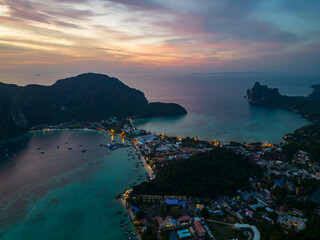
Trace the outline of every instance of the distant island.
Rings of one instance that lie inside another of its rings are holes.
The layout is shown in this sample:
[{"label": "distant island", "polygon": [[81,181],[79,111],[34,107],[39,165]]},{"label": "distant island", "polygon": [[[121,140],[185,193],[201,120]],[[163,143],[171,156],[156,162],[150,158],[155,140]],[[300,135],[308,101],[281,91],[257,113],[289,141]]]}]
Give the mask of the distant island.
[{"label": "distant island", "polygon": [[265,107],[278,107],[297,112],[305,118],[311,121],[318,122],[320,119],[320,84],[311,86],[315,90],[310,95],[306,97],[294,96],[291,97],[280,94],[278,88],[269,88],[265,85],[261,85],[257,81],[253,87],[253,88],[247,90],[247,94],[250,104],[257,105]]},{"label": "distant island", "polygon": [[149,103],[145,97],[143,92],[129,87],[117,79],[103,74],[86,73],[73,77],[59,80],[51,86],[29,85],[23,87],[12,84],[0,83],[0,139],[8,138],[20,135],[29,130],[32,126],[40,124],[54,124],[69,121],[94,121],[113,116],[120,117],[135,116],[139,118],[145,118],[161,116],[173,116],[186,114],[187,112],[182,106],[172,103],[161,103],[159,102]]}]

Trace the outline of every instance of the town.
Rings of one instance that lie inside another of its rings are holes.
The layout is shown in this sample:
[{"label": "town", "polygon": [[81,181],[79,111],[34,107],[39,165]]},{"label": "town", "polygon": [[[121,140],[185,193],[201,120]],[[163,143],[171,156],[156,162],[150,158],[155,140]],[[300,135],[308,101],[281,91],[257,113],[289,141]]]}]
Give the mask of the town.
[{"label": "town", "polygon": [[[209,142],[200,140],[195,137],[190,138],[170,137],[163,134],[158,135],[149,133],[143,130],[137,130],[133,125],[131,119],[124,119],[110,118],[101,122],[89,123],[71,123],[48,127],[49,129],[56,128],[89,128],[117,135],[130,140],[139,153],[148,173],[147,181],[152,181],[162,169],[175,160],[188,159],[197,154],[209,151],[218,148],[225,148],[260,166],[263,170],[263,177],[255,177],[248,179],[248,185],[246,189],[239,189],[230,196],[220,196],[216,198],[200,198],[196,196],[136,194],[133,189],[128,189],[120,196],[123,202],[140,238],[145,239],[247,239],[268,239],[273,234],[284,237],[296,234],[305,229],[315,216],[320,216],[320,208],[318,203],[309,200],[311,194],[320,190],[318,186],[320,179],[320,168],[318,164],[311,161],[307,152],[298,150],[290,160],[282,148],[286,145],[286,140],[290,135],[284,137],[285,142],[280,144],[260,143],[242,143],[230,142],[224,143],[214,140]],[[33,128],[43,129],[44,125]],[[129,235],[127,239],[133,239]]]}]

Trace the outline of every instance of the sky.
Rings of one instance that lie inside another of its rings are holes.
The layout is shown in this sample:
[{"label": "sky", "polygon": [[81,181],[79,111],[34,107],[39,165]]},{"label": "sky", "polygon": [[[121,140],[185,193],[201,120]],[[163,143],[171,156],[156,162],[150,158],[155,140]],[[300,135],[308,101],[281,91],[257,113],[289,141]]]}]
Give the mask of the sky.
[{"label": "sky", "polygon": [[0,81],[20,84],[31,83],[46,83],[58,77],[65,77],[84,72],[99,72],[114,75],[125,73],[129,74],[144,73],[156,74],[169,73],[239,72],[243,71],[280,72],[305,74],[310,73],[320,74],[320,0],[314,0],[194,0],[0,0]]}]

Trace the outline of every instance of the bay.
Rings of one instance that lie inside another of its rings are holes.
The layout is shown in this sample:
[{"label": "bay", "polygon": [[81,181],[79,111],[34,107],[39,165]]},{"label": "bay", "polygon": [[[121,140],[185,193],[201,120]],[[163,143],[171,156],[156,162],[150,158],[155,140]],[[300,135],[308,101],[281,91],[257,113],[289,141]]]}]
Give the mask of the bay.
[{"label": "bay", "polygon": [[[122,148],[112,151],[100,145],[111,142],[111,136],[89,131],[63,131],[59,132],[36,132],[26,139],[18,139],[14,142],[0,144],[0,238],[5,240],[58,239],[128,239],[120,227],[120,221],[125,220],[133,228],[127,217],[116,212],[124,211],[123,205],[113,197],[125,189],[141,175],[145,175],[145,169],[133,170],[138,159],[136,154],[128,156],[128,152],[134,152],[133,148]],[[131,74],[119,78],[128,85],[142,90],[150,101],[176,102],[185,107],[189,111],[186,116],[135,120],[135,125],[148,131],[176,136],[189,136],[209,140],[260,141],[279,142],[284,134],[291,132],[295,129],[310,123],[295,113],[280,109],[268,109],[250,106],[245,95],[248,88],[252,87],[256,80],[271,87],[278,87],[281,93],[289,95],[308,95],[312,90],[309,85],[319,83],[318,78],[308,76],[262,75],[253,74],[243,75],[205,75],[199,74],[166,76],[162,75]],[[116,141],[122,141],[116,137]]]},{"label": "bay", "polygon": [[196,137],[206,140],[217,140],[225,142],[229,140],[241,142],[265,142],[280,143],[285,134],[292,132],[296,129],[311,123],[307,120],[300,117],[297,113],[278,108],[270,109],[250,105],[246,96],[246,91],[253,86],[255,82],[259,82],[273,88],[278,88],[281,94],[285,94],[290,96],[303,95],[307,95],[312,92],[311,85],[320,83],[319,78],[315,76],[294,76],[283,74],[223,74],[219,75],[211,74],[192,74],[188,75],[162,76],[142,76],[130,80],[130,85],[136,87],[144,91],[149,101],[156,102],[158,101],[178,103],[187,109],[187,115],[178,117],[167,117],[147,119],[139,119],[134,121],[135,126],[140,129],[144,129],[150,132],[159,134],[163,133],[170,136],[191,137]]},{"label": "bay", "polygon": [[[125,210],[121,203],[113,197],[129,188],[132,183],[141,175],[145,175],[145,169],[141,167],[134,171],[135,164],[138,160],[138,156],[132,147],[122,148],[112,151],[101,145],[111,142],[111,136],[89,131],[64,131],[53,133],[34,133],[30,139],[1,145],[0,170],[0,238],[5,240],[68,239],[129,239],[120,228],[120,221],[124,220],[133,229],[128,217],[124,216]],[[123,141],[119,137],[113,137],[118,142]],[[115,213],[123,211],[120,215]]]}]

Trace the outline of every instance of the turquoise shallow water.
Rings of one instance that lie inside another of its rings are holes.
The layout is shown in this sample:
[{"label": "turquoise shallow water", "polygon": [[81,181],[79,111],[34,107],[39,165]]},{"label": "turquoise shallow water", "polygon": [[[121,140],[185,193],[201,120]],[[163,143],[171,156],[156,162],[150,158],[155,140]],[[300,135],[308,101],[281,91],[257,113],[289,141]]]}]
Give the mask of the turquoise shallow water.
[{"label": "turquoise shallow water", "polygon": [[[0,217],[1,221],[0,230],[0,239],[10,240],[63,239],[129,239],[121,230],[120,221],[124,220],[129,223],[128,218],[123,213],[118,215],[114,213],[125,210],[120,202],[113,198],[131,185],[140,176],[145,174],[145,170],[141,166],[137,171],[133,171],[138,158],[136,154],[128,156],[129,150],[134,152],[133,148],[120,148],[112,152],[101,145],[111,141],[110,136],[93,132],[71,131],[66,131],[48,135],[35,135],[30,140],[4,145],[7,150],[1,149],[8,154],[7,158],[1,153],[0,170]],[[81,153],[81,149],[86,149],[86,153]],[[122,139],[116,138],[119,142]],[[44,154],[39,153],[44,150]]]}]

